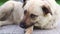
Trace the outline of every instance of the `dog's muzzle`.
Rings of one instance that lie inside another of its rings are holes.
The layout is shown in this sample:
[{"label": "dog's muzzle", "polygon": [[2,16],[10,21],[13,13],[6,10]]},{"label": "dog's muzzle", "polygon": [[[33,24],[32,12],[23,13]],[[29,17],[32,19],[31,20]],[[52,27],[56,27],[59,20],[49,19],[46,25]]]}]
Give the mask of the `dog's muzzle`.
[{"label": "dog's muzzle", "polygon": [[22,28],[27,28],[25,23],[23,22],[21,22],[19,26]]},{"label": "dog's muzzle", "polygon": [[26,23],[25,22],[21,22],[19,26],[22,28],[26,28],[25,29],[30,27],[34,25],[36,23],[31,23],[30,25],[26,25]]}]

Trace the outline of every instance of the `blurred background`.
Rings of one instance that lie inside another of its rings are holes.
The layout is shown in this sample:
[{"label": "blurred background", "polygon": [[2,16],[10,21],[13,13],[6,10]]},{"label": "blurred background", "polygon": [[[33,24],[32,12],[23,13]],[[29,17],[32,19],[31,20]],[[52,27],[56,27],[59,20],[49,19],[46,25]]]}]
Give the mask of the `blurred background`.
[{"label": "blurred background", "polygon": [[9,0],[0,0],[0,5],[1,5],[5,2]]},{"label": "blurred background", "polygon": [[[0,0],[0,6],[6,2],[7,1],[9,0]],[[16,0],[14,1],[19,1],[23,2],[23,0]]]},{"label": "blurred background", "polygon": [[57,3],[60,4],[60,0],[56,0]]},{"label": "blurred background", "polygon": [[[0,6],[7,1],[9,0],[0,0]],[[60,0],[56,0],[57,3],[60,4]],[[23,1],[21,0],[15,0],[18,1]]]}]

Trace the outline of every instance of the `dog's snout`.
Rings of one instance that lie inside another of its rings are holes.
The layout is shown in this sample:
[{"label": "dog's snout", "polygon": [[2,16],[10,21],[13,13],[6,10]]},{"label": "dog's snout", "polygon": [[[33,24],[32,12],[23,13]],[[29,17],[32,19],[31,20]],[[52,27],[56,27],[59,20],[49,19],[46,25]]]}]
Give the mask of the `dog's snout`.
[{"label": "dog's snout", "polygon": [[30,25],[28,25],[24,22],[21,22],[19,26],[22,28],[26,28],[25,29],[35,24],[36,23],[30,23]]},{"label": "dog's snout", "polygon": [[26,24],[23,22],[21,22],[19,26],[23,28],[25,28]]}]

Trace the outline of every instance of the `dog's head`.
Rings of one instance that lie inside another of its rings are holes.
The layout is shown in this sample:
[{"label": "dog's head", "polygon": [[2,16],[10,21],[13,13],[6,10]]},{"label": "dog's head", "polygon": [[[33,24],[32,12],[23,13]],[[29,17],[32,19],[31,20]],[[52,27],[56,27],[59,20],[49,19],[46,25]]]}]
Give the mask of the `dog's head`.
[{"label": "dog's head", "polygon": [[[26,1],[23,7],[24,7],[24,17],[21,23],[20,23],[20,25],[22,28],[27,28],[39,22],[41,22],[41,23],[44,22],[44,21],[46,22],[47,21],[52,19],[51,16],[54,15],[52,14],[52,10],[51,10],[51,4],[48,2],[48,0],[29,0],[27,2]],[[45,20],[47,20],[45,21]],[[48,18],[49,18],[49,19]]]}]

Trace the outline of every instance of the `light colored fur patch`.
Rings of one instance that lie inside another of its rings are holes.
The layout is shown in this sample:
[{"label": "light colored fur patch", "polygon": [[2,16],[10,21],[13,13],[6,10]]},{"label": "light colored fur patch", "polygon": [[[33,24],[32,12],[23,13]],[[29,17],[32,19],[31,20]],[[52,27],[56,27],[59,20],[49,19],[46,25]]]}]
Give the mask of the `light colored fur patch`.
[{"label": "light colored fur patch", "polygon": [[[55,0],[29,0],[28,2],[27,0],[25,7],[24,5],[24,10],[26,10],[31,14],[39,15],[38,16],[38,18],[35,18],[37,19],[32,21],[37,21],[39,22],[36,24],[34,25],[40,28],[50,29],[56,27],[57,23],[58,25],[58,20],[60,19],[60,15],[59,12],[60,14],[59,10],[60,12],[59,8],[58,10],[59,6],[56,2]],[[49,12],[46,16],[44,16],[42,8],[42,6],[46,6],[49,7],[52,13],[52,16]]]},{"label": "light colored fur patch", "polygon": [[[7,17],[7,19],[3,21],[0,21],[0,26],[3,25],[17,23],[15,24],[19,24],[21,20],[22,20],[24,15],[23,16],[24,11],[22,7],[23,3],[16,1],[18,2],[14,1],[8,1],[1,6],[0,7],[0,19],[6,15]],[[6,14],[10,14],[9,13],[11,14],[7,16]]]}]

